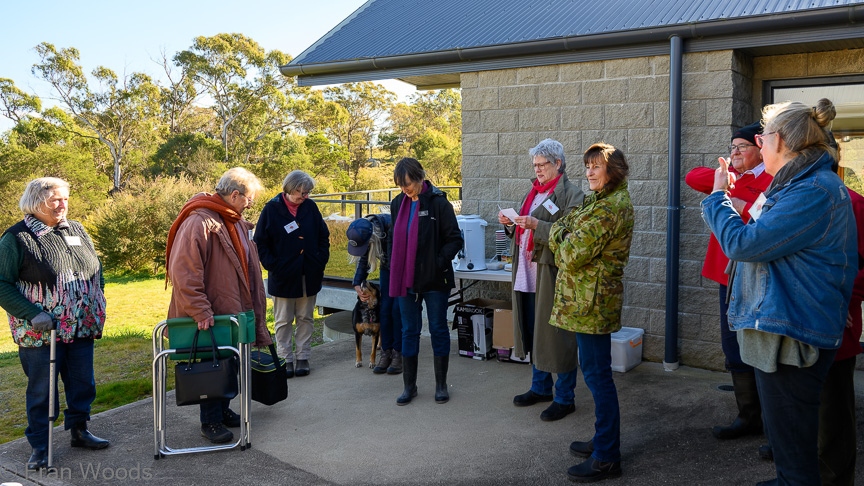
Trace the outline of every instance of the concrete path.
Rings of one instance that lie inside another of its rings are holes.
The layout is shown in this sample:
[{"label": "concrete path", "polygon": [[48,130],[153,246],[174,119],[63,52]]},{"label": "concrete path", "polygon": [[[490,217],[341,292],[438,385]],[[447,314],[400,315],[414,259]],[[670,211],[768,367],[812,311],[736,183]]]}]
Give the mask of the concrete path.
[{"label": "concrete path", "polygon": [[[94,416],[90,428],[96,435],[113,440],[110,448],[99,452],[69,448],[68,434],[60,427],[55,430],[56,457],[60,477],[24,473],[30,450],[24,438],[0,445],[0,483],[56,485],[143,484],[152,485],[397,485],[408,484],[487,485],[510,484],[550,485],[569,484],[565,470],[579,461],[567,451],[571,440],[587,440],[593,435],[593,401],[581,378],[577,387],[576,412],[557,422],[548,423],[538,420],[544,404],[520,409],[512,405],[512,397],[529,389],[531,374],[529,365],[478,361],[452,355],[450,368],[451,402],[441,405],[435,404],[431,349],[428,338],[422,338],[418,385],[420,394],[409,406],[397,407],[394,400],[402,390],[402,376],[374,375],[369,368],[355,368],[353,342],[343,341],[325,344],[313,349],[311,376],[289,379],[289,399],[271,407],[252,403],[253,448],[153,459],[152,402],[145,400]],[[756,452],[763,436],[722,443],[710,435],[712,425],[729,422],[735,413],[734,394],[718,390],[716,386],[731,382],[726,374],[687,368],[668,373],[657,363],[643,363],[625,374],[614,374],[622,411],[623,477],[604,484],[629,485],[720,485],[751,484],[774,477],[773,464],[759,460]],[[168,443],[173,447],[202,445],[196,407],[173,407],[169,407]],[[859,417],[864,416],[864,376],[857,372]],[[860,466],[857,483],[864,484]],[[857,464],[864,466],[860,451]]]}]

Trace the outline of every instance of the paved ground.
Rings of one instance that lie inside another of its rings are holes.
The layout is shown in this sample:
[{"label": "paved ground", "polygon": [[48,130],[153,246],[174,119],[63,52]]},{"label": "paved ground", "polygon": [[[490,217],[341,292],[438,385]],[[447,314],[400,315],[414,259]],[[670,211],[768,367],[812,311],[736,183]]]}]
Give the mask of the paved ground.
[{"label": "paved ground", "polygon": [[[85,451],[69,448],[68,435],[61,427],[55,431],[56,459],[62,478],[25,474],[24,464],[30,451],[24,438],[0,445],[0,482],[53,485],[96,485],[100,484],[209,485],[248,484],[260,485],[399,484],[495,485],[504,483],[542,485],[570,484],[564,471],[578,461],[567,452],[570,441],[590,439],[593,429],[593,402],[581,379],[577,388],[577,411],[559,422],[548,423],[538,420],[544,404],[526,408],[514,408],[511,397],[528,389],[531,369],[526,365],[480,361],[451,356],[451,402],[435,405],[430,341],[422,339],[418,398],[408,406],[396,407],[395,399],[401,391],[401,376],[373,375],[368,368],[354,368],[353,343],[344,341],[320,345],[313,350],[311,376],[289,380],[289,399],[271,407],[253,403],[253,448],[245,451],[236,450],[153,459],[152,404],[149,399],[92,417],[91,431],[112,441],[111,447],[102,451]],[[657,363],[644,363],[624,374],[615,374],[622,414],[623,477],[605,484],[630,485],[717,485],[750,484],[773,477],[773,465],[757,458],[756,449],[765,439],[758,437],[729,442],[716,441],[710,434],[711,426],[731,420],[735,409],[733,393],[718,390],[717,385],[729,383],[729,375],[687,368],[668,373]],[[205,444],[198,430],[197,407],[173,407],[169,408],[168,443],[174,447]],[[858,372],[859,423],[864,415],[864,375]],[[859,468],[858,483],[864,484],[864,477]],[[859,465],[864,462],[859,448]]]}]

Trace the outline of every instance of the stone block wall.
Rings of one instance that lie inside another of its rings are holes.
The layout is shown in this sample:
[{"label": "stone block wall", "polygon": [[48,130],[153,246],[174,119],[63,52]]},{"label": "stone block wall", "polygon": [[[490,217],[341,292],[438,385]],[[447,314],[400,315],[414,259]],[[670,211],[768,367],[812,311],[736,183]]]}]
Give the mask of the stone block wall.
[{"label": "stone block wall", "polygon": [[[631,170],[629,187],[636,217],[630,261],[625,272],[625,302],[622,325],[646,329],[643,349],[645,360],[662,361],[664,354],[665,316],[665,270],[667,205],[669,56],[646,57],[461,74],[463,122],[463,214],[478,214],[491,223],[487,229],[487,255],[494,254],[494,229],[498,229],[497,218],[498,206],[519,208],[534,176],[528,151],[545,137],[561,141],[565,149],[568,176],[587,192],[581,154],[593,143],[604,141],[621,149],[627,155]],[[682,160],[681,165],[681,237],[680,258],[679,349],[681,364],[722,370],[723,356],[720,345],[717,285],[700,276],[709,234],[700,216],[699,203],[704,196],[686,187],[683,176],[693,167],[715,167],[718,156],[726,154],[732,129],[749,123],[753,109],[753,60],[730,50],[684,55]],[[488,287],[489,297],[507,297],[507,291],[499,286]]]}]

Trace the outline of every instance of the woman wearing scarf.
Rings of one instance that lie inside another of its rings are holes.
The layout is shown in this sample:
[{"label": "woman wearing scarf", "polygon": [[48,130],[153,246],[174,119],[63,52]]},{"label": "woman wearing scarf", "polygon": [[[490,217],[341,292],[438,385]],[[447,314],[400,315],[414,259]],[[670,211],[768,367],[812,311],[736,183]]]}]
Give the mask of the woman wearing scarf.
[{"label": "woman wearing scarf", "polygon": [[268,290],[274,301],[275,335],[280,355],[286,358],[288,377],[310,375],[311,340],[313,332],[313,316],[317,295],[322,287],[325,267],[329,259],[329,230],[315,202],[307,198],[315,185],[314,179],[303,171],[294,170],[283,180],[283,191],[266,203],[259,217],[254,237],[260,252],[262,265],[268,270]]},{"label": "woman wearing scarf", "polygon": [[[257,248],[249,238],[253,225],[242,218],[242,213],[251,206],[262,187],[257,178],[244,168],[233,168],[226,172],[218,182],[215,194],[201,193],[194,196],[185,204],[169,232],[166,250],[166,275],[173,285],[168,318],[193,317],[201,331],[213,325],[215,315],[233,315],[254,309],[256,334],[255,346],[266,347],[272,343],[266,324],[266,300]],[[200,408],[201,434],[213,443],[229,442],[234,435],[224,427],[239,427],[241,418],[229,408],[229,400],[201,403]]]},{"label": "woman wearing scarf", "polygon": [[[553,223],[582,205],[584,193],[567,179],[563,144],[551,139],[545,139],[529,151],[536,178],[532,180],[532,187],[522,204],[519,217],[512,221],[499,212],[499,222],[504,225],[507,236],[512,239],[510,252],[513,257],[513,290],[512,299],[514,311],[514,354],[523,359],[527,352],[531,352],[533,371],[531,387],[528,392],[514,397],[513,402],[516,407],[525,407],[541,402],[553,402],[540,416],[541,420],[550,421],[559,420],[575,410],[574,391],[578,374],[577,347],[575,333],[549,325],[554,293],[554,286],[558,270],[554,262],[554,255],[547,246],[549,233]],[[557,373],[557,381],[553,382],[552,373]]]},{"label": "woman wearing scarf", "polygon": [[817,452],[820,394],[826,375],[841,342],[854,280],[858,269],[856,225],[849,194],[842,181],[831,169],[837,154],[829,145],[826,128],[835,117],[835,108],[829,100],[822,98],[814,108],[794,101],[771,105],[763,109],[763,134],[756,137],[768,173],[774,176],[760,209],[751,210],[751,220],[746,224],[736,216],[726,192],[730,184],[727,159],[723,159],[715,174],[714,190],[702,203],[703,218],[716,236],[725,254],[738,264],[730,276],[731,293],[728,314],[729,328],[737,332],[742,361],[754,367],[766,435],[773,449],[777,479],[759,484],[804,485],[821,484]]},{"label": "woman wearing scarf", "polygon": [[446,381],[449,362],[450,336],[446,315],[450,291],[455,286],[452,260],[462,246],[463,242],[452,205],[448,201],[445,193],[425,179],[425,173],[420,163],[413,158],[402,158],[394,168],[394,182],[404,191],[391,202],[391,219],[395,222],[391,227],[393,245],[390,266],[390,297],[398,297],[403,326],[403,339],[402,346],[404,391],[397,399],[397,405],[407,405],[417,394],[416,384],[423,303],[425,302],[433,350],[436,385],[435,403],[445,403],[450,399]]}]

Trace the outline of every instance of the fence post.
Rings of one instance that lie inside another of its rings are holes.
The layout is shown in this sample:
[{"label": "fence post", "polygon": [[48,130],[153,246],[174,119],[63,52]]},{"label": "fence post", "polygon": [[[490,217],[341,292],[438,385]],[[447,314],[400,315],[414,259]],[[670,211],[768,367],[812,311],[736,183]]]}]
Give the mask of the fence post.
[{"label": "fence post", "polygon": [[355,206],[355,219],[358,219],[362,217],[362,203],[356,201]]}]

